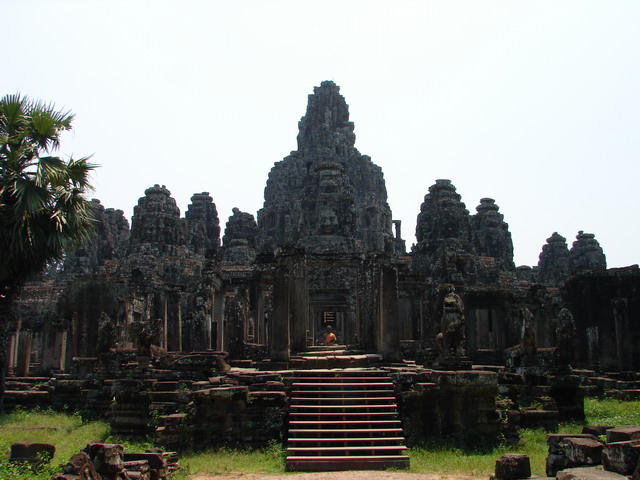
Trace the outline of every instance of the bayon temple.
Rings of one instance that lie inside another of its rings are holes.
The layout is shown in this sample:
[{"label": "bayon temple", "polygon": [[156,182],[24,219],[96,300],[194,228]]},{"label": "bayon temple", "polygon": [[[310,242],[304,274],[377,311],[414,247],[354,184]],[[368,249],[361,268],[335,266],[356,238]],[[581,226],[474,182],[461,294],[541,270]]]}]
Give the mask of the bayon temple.
[{"label": "bayon temple", "polygon": [[[222,226],[213,193],[195,193],[183,217],[166,185],[152,185],[138,201],[130,224],[121,212],[94,201],[96,224],[94,239],[25,287],[19,303],[10,346],[9,375],[55,377],[55,381],[117,378],[161,379],[154,371],[180,370],[181,381],[205,382],[235,369],[265,372],[320,368],[394,368],[396,389],[408,392],[422,391],[430,400],[428,408],[409,394],[399,404],[405,415],[417,415],[404,427],[407,438],[422,438],[427,420],[435,433],[459,432],[471,425],[505,425],[485,412],[496,412],[494,400],[499,384],[540,385],[559,418],[580,417],[580,385],[599,374],[579,375],[575,372],[640,372],[640,272],[637,265],[607,270],[605,254],[593,234],[579,231],[572,243],[555,231],[548,237],[536,266],[515,266],[510,230],[493,198],[481,198],[471,213],[450,179],[435,179],[417,209],[416,243],[408,252],[399,221],[392,219],[382,169],[357,150],[347,103],[335,83],[326,80],[309,95],[306,113],[300,120],[296,151],[274,164],[266,182],[263,205],[256,216],[236,208]],[[330,326],[341,348],[318,354]],[[458,382],[458,397],[451,393],[455,383],[441,380],[467,372],[467,380]],[[485,411],[466,419],[465,404],[481,398],[473,408]],[[435,421],[431,412],[449,410]],[[524,373],[530,374],[530,381],[517,383]],[[199,377],[192,372],[206,367]]]}]

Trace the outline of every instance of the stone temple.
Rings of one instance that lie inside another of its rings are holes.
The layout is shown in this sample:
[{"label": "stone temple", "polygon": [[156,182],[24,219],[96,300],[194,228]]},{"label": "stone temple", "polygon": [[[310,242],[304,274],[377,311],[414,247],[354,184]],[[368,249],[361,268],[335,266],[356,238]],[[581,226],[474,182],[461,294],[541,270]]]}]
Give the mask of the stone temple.
[{"label": "stone temple", "polygon": [[[25,289],[11,351],[12,368],[35,372],[66,368],[74,357],[95,357],[101,315],[114,325],[112,348],[135,347],[132,327],[142,323],[151,333],[150,343],[168,351],[216,350],[229,352],[231,359],[289,361],[292,355],[321,342],[327,326],[332,326],[340,342],[360,351],[379,354],[391,361],[415,357],[431,347],[439,328],[443,284],[451,284],[466,303],[467,355],[474,361],[501,361],[503,349],[520,342],[520,309],[527,306],[534,315],[538,347],[555,346],[554,322],[562,306],[573,312],[577,326],[574,363],[586,366],[598,365],[620,369],[640,369],[637,290],[639,274],[635,266],[607,271],[605,256],[593,234],[579,232],[570,250],[564,237],[554,232],[543,247],[537,267],[514,266],[511,234],[495,200],[483,197],[471,215],[451,180],[440,179],[430,186],[417,215],[416,245],[407,253],[399,221],[392,220],[382,169],[355,148],[354,124],[349,120],[349,108],[336,83],[326,80],[309,95],[306,113],[299,122],[298,149],[274,165],[265,184],[264,203],[256,216],[234,208],[223,232],[212,196],[206,192],[194,194],[183,218],[167,187],[152,185],[138,201],[130,226],[120,210],[105,208],[95,199],[96,233],[91,244],[67,255],[65,262]],[[616,335],[601,335],[614,328]]]},{"label": "stone temple", "polygon": [[[414,365],[458,370],[477,365],[531,365],[530,352],[542,365],[561,342],[568,353],[561,361],[583,369],[640,371],[640,272],[637,265],[607,270],[605,255],[594,235],[580,231],[570,249],[561,234],[553,232],[541,250],[538,266],[515,266],[510,230],[494,198],[481,198],[471,213],[450,179],[435,179],[417,209],[416,244],[407,252],[399,221],[392,219],[382,169],[356,149],[354,129],[347,104],[335,83],[326,80],[309,95],[306,112],[299,122],[297,150],[273,165],[266,182],[263,207],[254,215],[234,208],[222,231],[213,193],[195,193],[183,218],[166,185],[148,187],[135,208],[130,226],[122,211],[104,207],[98,200],[93,200],[96,222],[94,239],[25,287],[18,306],[9,352],[9,373],[18,376],[76,374],[98,368],[113,376],[138,357],[153,359],[199,352],[223,352],[226,364],[268,370],[328,366]],[[308,353],[322,343],[330,326],[344,350],[343,354],[321,359]],[[574,317],[568,338],[559,326],[568,315]],[[455,340],[457,347],[443,356],[443,345]],[[511,349],[520,344],[520,357]]]}]

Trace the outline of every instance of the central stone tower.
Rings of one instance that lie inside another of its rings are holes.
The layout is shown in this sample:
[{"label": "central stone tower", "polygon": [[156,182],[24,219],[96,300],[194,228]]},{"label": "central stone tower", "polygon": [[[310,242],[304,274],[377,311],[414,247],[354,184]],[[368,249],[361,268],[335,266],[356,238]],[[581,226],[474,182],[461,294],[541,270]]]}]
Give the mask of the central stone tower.
[{"label": "central stone tower", "polygon": [[257,251],[273,265],[273,332],[271,336],[272,357],[286,361],[290,351],[300,351],[321,341],[324,330],[330,326],[337,333],[339,342],[391,356],[400,350],[398,341],[390,322],[397,305],[397,277],[391,259],[403,246],[402,240],[393,236],[391,211],[387,202],[387,193],[381,169],[355,148],[354,124],[349,121],[348,106],[335,83],[326,80],[309,96],[306,114],[299,122],[298,149],[273,166],[265,190],[264,206],[258,213]]},{"label": "central stone tower", "polygon": [[272,252],[276,247],[291,246],[304,248],[308,252],[379,252],[392,253],[394,246],[391,215],[382,170],[367,156],[361,155],[355,147],[354,125],[349,120],[348,106],[335,83],[325,80],[309,97],[306,115],[299,121],[298,149],[272,167],[266,186],[264,206],[258,213],[258,247],[261,252]]}]

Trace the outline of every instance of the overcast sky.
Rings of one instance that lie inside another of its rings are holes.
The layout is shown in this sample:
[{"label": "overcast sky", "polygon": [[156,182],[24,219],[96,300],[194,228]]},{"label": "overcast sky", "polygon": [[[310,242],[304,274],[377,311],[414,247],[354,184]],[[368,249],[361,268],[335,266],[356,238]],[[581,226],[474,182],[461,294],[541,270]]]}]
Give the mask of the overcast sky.
[{"label": "overcast sky", "polygon": [[233,207],[255,214],[262,205],[267,175],[274,163],[296,148],[297,123],[306,110],[307,95],[325,79],[339,84],[355,123],[356,147],[383,169],[393,218],[401,219],[408,248],[414,241],[416,217],[428,187],[441,177],[451,179],[472,214],[482,197],[494,197],[511,229],[516,264],[535,265],[545,240],[556,230],[572,244],[579,229],[596,234],[611,268],[639,262],[640,48],[640,1],[520,1],[338,0],[177,1],[1,0],[3,42],[0,93],[19,93],[51,102],[76,114],[74,131],[63,138],[62,155],[90,156],[100,167],[93,176],[94,194],[105,206],[123,209],[128,219],[145,189],[155,183],[167,185],[184,215],[192,193],[209,191],[216,204],[223,229]]}]

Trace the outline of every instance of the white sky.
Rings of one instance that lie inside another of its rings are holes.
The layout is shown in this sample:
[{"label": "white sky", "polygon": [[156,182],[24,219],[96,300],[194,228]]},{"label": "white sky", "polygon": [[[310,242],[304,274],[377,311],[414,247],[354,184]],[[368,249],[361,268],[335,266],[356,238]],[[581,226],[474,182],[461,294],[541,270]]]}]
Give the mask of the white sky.
[{"label": "white sky", "polygon": [[605,251],[610,268],[638,263],[640,143],[640,1],[449,0],[178,1],[0,0],[3,44],[0,94],[18,92],[75,112],[75,130],[64,137],[61,154],[90,155],[100,167],[93,176],[95,194],[105,206],[123,209],[128,219],[144,189],[156,183],[167,185],[184,214],[192,193],[208,191],[216,202],[222,229],[233,207],[255,214],[262,205],[267,176],[271,166],[296,148],[297,122],[305,112],[308,94],[325,79],[336,81],[349,106],[357,137],[355,146],[383,169],[393,218],[403,220],[403,236],[410,248],[421,201],[437,178],[450,178],[472,214],[482,197],[494,197],[512,231],[516,264],[535,265],[545,240],[556,230],[572,243],[579,229],[594,233]]}]

